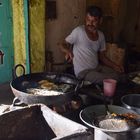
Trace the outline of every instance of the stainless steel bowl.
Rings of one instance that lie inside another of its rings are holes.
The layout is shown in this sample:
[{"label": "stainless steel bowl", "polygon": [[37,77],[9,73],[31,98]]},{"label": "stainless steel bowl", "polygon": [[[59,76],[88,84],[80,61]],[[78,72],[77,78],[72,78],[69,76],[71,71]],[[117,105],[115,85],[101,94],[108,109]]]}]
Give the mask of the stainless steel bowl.
[{"label": "stainless steel bowl", "polygon": [[130,95],[126,95],[121,98],[121,101],[124,107],[128,109],[134,110],[136,113],[140,114],[140,94],[128,94]]},{"label": "stainless steel bowl", "polygon": [[[109,132],[113,133],[111,132],[116,133],[128,131],[126,129],[122,129],[114,130],[104,129],[97,126],[96,126],[94,121],[96,121],[99,117],[107,115],[106,114],[106,110],[104,105],[92,105],[94,106],[90,106],[82,110],[81,111],[79,115],[81,120],[82,120],[82,122],[86,124],[88,126],[92,128],[94,128],[100,130],[104,132]],[[131,110],[128,109],[120,106],[112,105],[108,105],[110,112],[118,114],[123,114],[127,113],[138,114],[135,111]]]}]

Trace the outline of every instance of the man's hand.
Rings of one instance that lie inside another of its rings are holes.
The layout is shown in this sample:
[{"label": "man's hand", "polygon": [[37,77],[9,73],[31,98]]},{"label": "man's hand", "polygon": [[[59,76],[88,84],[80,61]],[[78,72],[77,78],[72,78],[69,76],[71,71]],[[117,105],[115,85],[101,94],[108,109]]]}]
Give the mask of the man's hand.
[{"label": "man's hand", "polygon": [[70,44],[64,40],[65,41],[61,41],[63,42],[57,44],[60,48],[62,52],[66,53],[65,54],[65,58],[67,62],[72,62],[73,58],[73,54],[71,48],[71,44]]},{"label": "man's hand", "polygon": [[125,67],[121,66],[114,64],[113,69],[117,71],[118,72],[123,73],[124,72],[124,68]]},{"label": "man's hand", "polygon": [[101,62],[107,66],[111,67],[113,69],[118,72],[123,73],[124,71],[124,67],[122,65],[118,65],[114,63],[114,62],[109,59],[108,60],[108,56],[107,58],[105,54],[107,52],[103,51],[101,52],[100,52],[99,56],[101,57],[99,57]]},{"label": "man's hand", "polygon": [[72,62],[73,58],[73,53],[70,51],[68,51],[65,55],[65,57],[66,61],[71,62]]}]

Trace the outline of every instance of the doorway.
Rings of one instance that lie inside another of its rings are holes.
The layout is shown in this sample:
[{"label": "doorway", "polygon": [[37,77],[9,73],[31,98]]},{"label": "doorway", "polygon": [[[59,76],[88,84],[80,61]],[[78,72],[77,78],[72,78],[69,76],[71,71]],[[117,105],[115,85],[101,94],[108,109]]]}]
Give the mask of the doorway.
[{"label": "doorway", "polygon": [[11,6],[9,0],[0,0],[0,20],[1,18],[0,25],[0,83],[2,83],[10,81],[12,78],[12,69],[14,60],[13,55],[13,49],[12,38],[13,40],[12,33],[12,18],[10,14],[12,13],[11,10]]}]

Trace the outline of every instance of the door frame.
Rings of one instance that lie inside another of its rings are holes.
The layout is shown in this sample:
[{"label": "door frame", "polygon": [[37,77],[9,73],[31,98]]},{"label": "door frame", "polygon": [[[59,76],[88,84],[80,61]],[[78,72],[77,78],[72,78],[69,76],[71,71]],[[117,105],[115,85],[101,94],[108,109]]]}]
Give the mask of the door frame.
[{"label": "door frame", "polygon": [[28,0],[24,0],[24,13],[25,27],[25,40],[26,44],[25,42],[26,47],[25,45],[26,49],[26,73],[30,73],[31,69],[30,64],[30,53],[29,38],[29,1]]}]

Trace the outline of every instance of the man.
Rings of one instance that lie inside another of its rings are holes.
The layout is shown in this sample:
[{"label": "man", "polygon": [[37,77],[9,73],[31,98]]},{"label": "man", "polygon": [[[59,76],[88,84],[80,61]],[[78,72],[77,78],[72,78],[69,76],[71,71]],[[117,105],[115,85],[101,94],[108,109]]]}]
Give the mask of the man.
[{"label": "man", "polygon": [[[87,80],[94,83],[101,83],[104,79],[109,78],[118,79],[118,72],[124,72],[123,68],[115,64],[111,61],[105,56],[106,46],[105,39],[104,35],[98,28],[102,21],[102,11],[99,7],[95,6],[91,6],[87,8],[85,20],[85,25],[82,25],[77,27],[72,31],[70,35],[67,36],[64,42],[60,44],[61,49],[65,54],[66,59],[73,62],[74,68],[74,70],[76,77]],[[73,49],[71,49],[71,46],[73,46]]]}]

